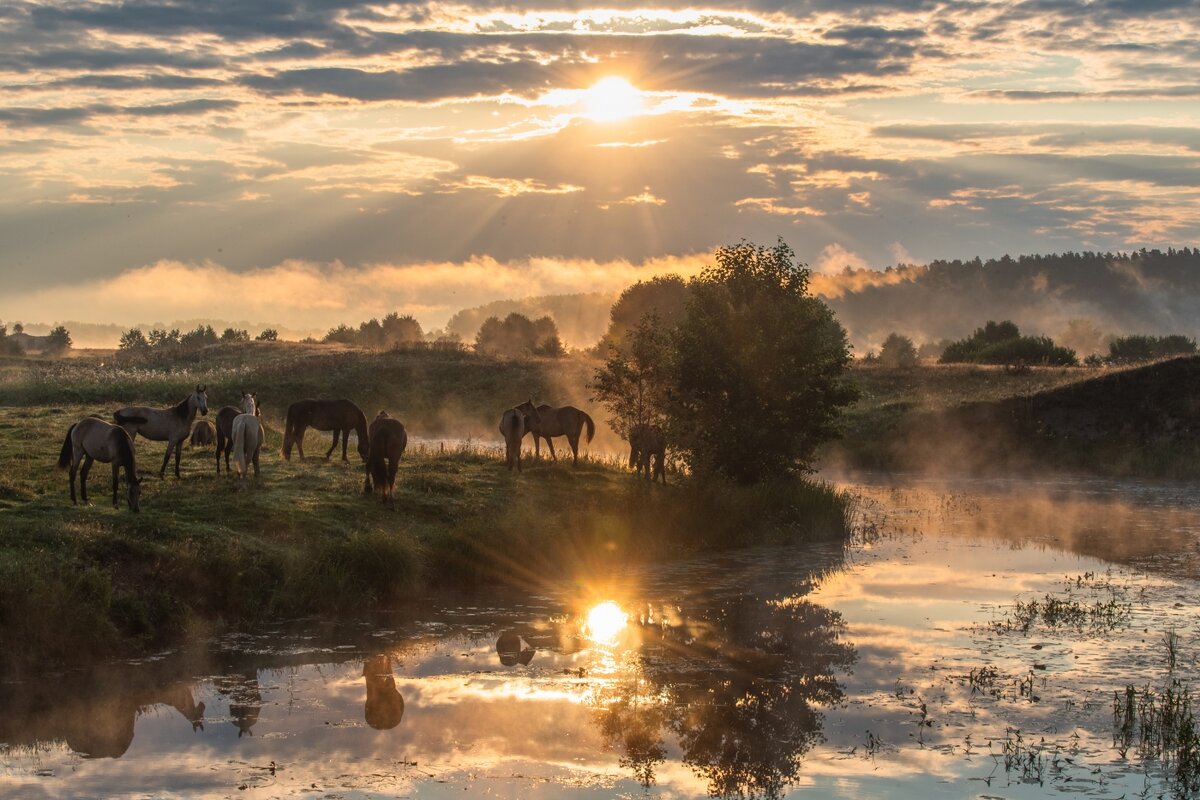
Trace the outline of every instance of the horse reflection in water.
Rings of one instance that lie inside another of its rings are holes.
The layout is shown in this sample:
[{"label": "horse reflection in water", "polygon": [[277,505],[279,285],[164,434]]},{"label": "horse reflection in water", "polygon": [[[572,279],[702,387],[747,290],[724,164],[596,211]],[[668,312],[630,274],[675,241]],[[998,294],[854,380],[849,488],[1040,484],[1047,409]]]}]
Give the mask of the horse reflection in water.
[{"label": "horse reflection in water", "polygon": [[364,709],[365,720],[369,726],[378,730],[386,730],[394,728],[400,723],[404,712],[404,701],[396,687],[392,669],[392,658],[386,654],[378,654],[367,659],[362,669],[366,684],[366,697]]},{"label": "horse reflection in water", "polygon": [[228,698],[230,722],[238,729],[238,737],[253,735],[252,728],[258,721],[262,706],[262,698],[256,670],[249,670],[242,674],[231,674],[222,676],[214,680],[214,686],[220,694]]},{"label": "horse reflection in water", "polygon": [[519,633],[515,630],[506,630],[499,635],[496,644],[496,650],[500,663],[504,666],[529,665],[537,650]]}]

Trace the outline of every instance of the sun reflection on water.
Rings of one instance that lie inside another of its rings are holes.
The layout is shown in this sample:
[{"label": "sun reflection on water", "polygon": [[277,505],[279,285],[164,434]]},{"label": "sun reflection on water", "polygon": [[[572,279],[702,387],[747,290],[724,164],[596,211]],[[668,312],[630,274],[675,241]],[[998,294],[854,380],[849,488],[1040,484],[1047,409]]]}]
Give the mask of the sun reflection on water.
[{"label": "sun reflection on water", "polygon": [[615,645],[628,623],[628,615],[615,601],[603,601],[589,610],[584,627],[584,635],[593,642],[608,645]]}]

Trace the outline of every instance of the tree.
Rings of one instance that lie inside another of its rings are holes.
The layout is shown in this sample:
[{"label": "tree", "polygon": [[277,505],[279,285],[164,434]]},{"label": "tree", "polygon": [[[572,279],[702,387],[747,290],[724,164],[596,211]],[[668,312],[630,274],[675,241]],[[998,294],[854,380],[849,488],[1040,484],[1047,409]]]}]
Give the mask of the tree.
[{"label": "tree", "polygon": [[395,347],[424,341],[424,333],[419,322],[411,315],[400,316],[396,311],[385,316],[381,323],[385,344],[389,347]]},{"label": "tree", "polygon": [[610,342],[606,362],[595,371],[590,387],[594,394],[593,398],[606,406],[610,414],[609,421],[614,431],[627,439],[632,428],[640,424],[662,424],[666,412],[671,346],[669,330],[654,313],[647,313],[634,328],[625,333],[623,347]]},{"label": "tree", "polygon": [[119,345],[119,350],[128,353],[143,353],[149,349],[150,345],[140,328],[133,328],[121,334]]},{"label": "tree", "polygon": [[278,341],[278,331],[272,328],[266,328],[258,334],[255,338],[256,341]]},{"label": "tree", "polygon": [[696,474],[717,474],[747,483],[808,469],[818,445],[835,436],[840,410],[857,399],[857,389],[842,378],[851,352],[845,331],[824,303],[808,293],[809,271],[781,239],[770,249],[746,242],[717,249],[716,263],[691,282],[691,296],[674,338],[674,360],[667,428],[673,444]]},{"label": "tree", "polygon": [[949,343],[939,359],[939,363],[1030,364],[1077,365],[1078,360],[1074,350],[1056,345],[1048,336],[1021,336],[1017,325],[1010,321],[1000,322],[988,321],[984,327],[976,329],[970,337]]},{"label": "tree", "polygon": [[502,321],[493,316],[485,320],[476,337],[475,348],[478,353],[511,357],[522,357],[536,354],[554,356],[561,355],[563,350],[556,325],[551,317],[544,316],[536,320],[531,320],[523,314],[511,313]]},{"label": "tree", "polygon": [[66,353],[71,347],[73,343],[69,333],[66,327],[62,325],[58,325],[52,329],[46,338],[43,352],[47,355],[61,355]]},{"label": "tree", "polygon": [[211,325],[198,325],[195,329],[191,330],[179,337],[179,344],[186,349],[198,349],[204,346],[217,343],[219,338]]},{"label": "tree", "polygon": [[647,314],[654,314],[666,328],[672,327],[684,316],[690,291],[688,284],[679,275],[666,275],[638,282],[625,289],[611,308],[609,327],[601,341],[600,348],[602,352],[610,345],[620,346],[627,332],[635,328]]},{"label": "tree", "polygon": [[250,339],[248,331],[244,329],[237,329],[230,327],[224,330],[220,337],[220,341],[228,343],[235,342],[248,342]]},{"label": "tree", "polygon": [[322,341],[326,343],[339,343],[352,345],[358,343],[358,331],[344,324],[340,324],[335,328],[330,329],[325,336]]},{"label": "tree", "polygon": [[148,335],[147,339],[150,346],[155,349],[165,349],[177,347],[179,345],[181,336],[179,329],[173,329],[169,331],[161,329],[151,329]]},{"label": "tree", "polygon": [[905,336],[892,332],[885,340],[881,346],[879,354],[879,361],[883,366],[892,367],[909,368],[916,365],[918,358],[917,350],[912,340]]},{"label": "tree", "polygon": [[0,356],[20,356],[24,355],[24,350],[17,341],[9,337],[7,330],[7,326],[0,324]]}]

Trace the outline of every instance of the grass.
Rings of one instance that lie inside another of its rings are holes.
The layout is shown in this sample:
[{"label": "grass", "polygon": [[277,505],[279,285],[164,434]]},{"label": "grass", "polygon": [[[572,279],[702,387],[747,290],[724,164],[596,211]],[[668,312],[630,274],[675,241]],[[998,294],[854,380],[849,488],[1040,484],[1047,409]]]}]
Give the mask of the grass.
[{"label": "grass", "polygon": [[[278,427],[268,423],[261,481],[241,492],[235,478],[215,475],[213,450],[184,450],[183,479],[146,477],[138,515],[123,508],[112,509],[108,466],[98,464],[91,474],[91,507],[70,505],[65,474],[54,466],[66,427],[86,414],[110,412],[112,403],[64,403],[58,396],[51,405],[0,406],[0,667],[8,670],[139,652],[211,630],[235,628],[272,618],[356,612],[388,605],[439,588],[506,582],[534,591],[542,584],[599,582],[638,563],[751,544],[847,536],[851,501],[823,484],[792,482],[748,488],[687,482],[651,487],[611,463],[586,459],[575,469],[568,462],[529,461],[523,474],[509,473],[497,453],[475,446],[440,448],[416,445],[406,455],[397,478],[397,511],[361,494],[362,465],[321,459],[282,461]],[[166,444],[138,439],[139,471],[156,475]],[[152,396],[155,376],[132,386],[134,399]],[[307,452],[318,453],[329,435],[310,433]],[[61,389],[60,394],[97,390],[85,384]]]},{"label": "grass", "polygon": [[1176,796],[1195,797],[1200,791],[1200,741],[1190,688],[1177,680],[1173,681],[1160,691],[1148,686],[1140,688],[1128,684],[1123,692],[1114,692],[1113,707],[1113,742],[1123,757],[1134,747],[1141,759],[1161,761],[1171,769]]}]

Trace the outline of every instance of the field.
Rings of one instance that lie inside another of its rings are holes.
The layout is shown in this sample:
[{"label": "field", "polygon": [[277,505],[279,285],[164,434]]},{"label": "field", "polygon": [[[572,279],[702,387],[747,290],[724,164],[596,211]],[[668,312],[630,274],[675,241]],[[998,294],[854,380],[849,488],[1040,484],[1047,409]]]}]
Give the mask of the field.
[{"label": "field", "polygon": [[[491,409],[555,384],[563,373],[583,374],[586,364],[494,362],[457,354],[413,353],[316,355],[285,347],[277,359],[257,359],[253,370],[236,365],[237,352],[190,371],[107,366],[91,360],[0,365],[0,650],[10,670],[34,664],[81,662],[117,653],[143,651],[186,637],[274,618],[362,611],[443,588],[501,581],[533,590],[542,583],[623,570],[632,563],[760,542],[845,536],[852,502],[821,484],[790,482],[747,489],[674,480],[671,486],[647,487],[612,458],[585,458],[577,469],[567,462],[529,462],[521,475],[509,473],[491,446],[499,441],[412,445],[398,474],[395,512],[361,494],[363,471],[351,447],[352,464],[312,458],[328,446],[328,434],[309,433],[306,461],[281,459],[280,411],[292,398],[332,394],[352,397],[366,409],[387,408],[418,434],[457,433],[449,404],[466,429],[486,430]],[[182,479],[156,479],[165,444],[138,439],[139,470],[145,474],[141,514],[111,508],[110,469],[97,464],[91,475],[91,506],[70,506],[66,474],[53,467],[66,429],[87,413],[109,414],[118,404],[175,402],[195,382],[207,382],[213,407],[232,401],[241,387],[256,390],[267,407],[262,479],[239,491],[235,478],[215,475],[213,450],[185,450]]]}]

